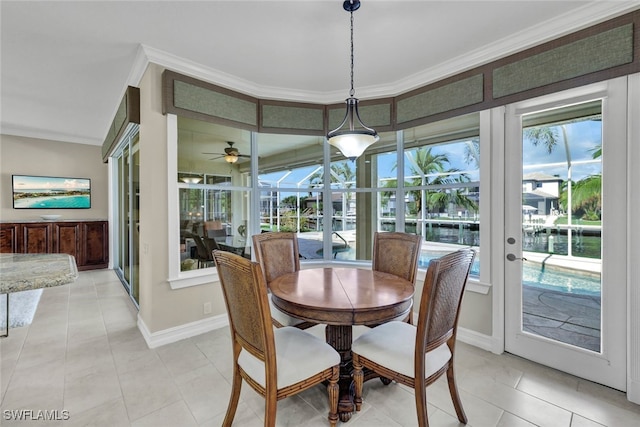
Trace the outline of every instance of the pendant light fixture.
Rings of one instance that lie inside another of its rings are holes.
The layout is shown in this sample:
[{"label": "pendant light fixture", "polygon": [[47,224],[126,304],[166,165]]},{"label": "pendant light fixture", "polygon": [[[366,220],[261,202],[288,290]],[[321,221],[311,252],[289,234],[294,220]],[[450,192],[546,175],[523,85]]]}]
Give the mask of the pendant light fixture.
[{"label": "pendant light fixture", "polygon": [[366,148],[380,139],[375,130],[364,125],[359,115],[358,106],[358,99],[354,97],[355,93],[354,86],[354,66],[353,19],[353,12],[359,9],[360,5],[360,0],[345,0],[343,4],[344,10],[350,13],[351,29],[351,67],[350,80],[351,86],[349,96],[346,100],[346,113],[342,122],[339,127],[327,133],[328,142],[339,149],[346,157],[353,161],[363,153]]}]

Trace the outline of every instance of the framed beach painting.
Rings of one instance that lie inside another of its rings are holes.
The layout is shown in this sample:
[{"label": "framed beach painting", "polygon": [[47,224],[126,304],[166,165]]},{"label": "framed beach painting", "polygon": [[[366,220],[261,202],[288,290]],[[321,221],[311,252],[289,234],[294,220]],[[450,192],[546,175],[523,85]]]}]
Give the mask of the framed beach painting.
[{"label": "framed beach painting", "polygon": [[13,209],[86,209],[91,207],[91,180],[86,178],[52,177],[46,176],[38,176],[12,175]]}]

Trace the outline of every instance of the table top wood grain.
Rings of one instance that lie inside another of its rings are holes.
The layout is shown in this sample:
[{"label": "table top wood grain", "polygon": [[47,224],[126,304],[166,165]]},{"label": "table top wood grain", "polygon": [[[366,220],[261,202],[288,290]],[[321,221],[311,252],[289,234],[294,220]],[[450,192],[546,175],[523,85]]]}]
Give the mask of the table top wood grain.
[{"label": "table top wood grain", "polygon": [[334,325],[362,325],[383,323],[409,312],[412,307],[412,298],[414,294],[414,286],[411,282],[390,274],[358,268],[313,268],[283,275],[269,283],[273,301],[277,308],[290,315],[301,319]]}]

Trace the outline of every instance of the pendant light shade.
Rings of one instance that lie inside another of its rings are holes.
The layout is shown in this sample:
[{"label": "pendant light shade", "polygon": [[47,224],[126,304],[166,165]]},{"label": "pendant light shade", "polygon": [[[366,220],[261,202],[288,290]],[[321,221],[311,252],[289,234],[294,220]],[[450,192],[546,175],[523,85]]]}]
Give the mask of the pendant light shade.
[{"label": "pendant light shade", "polygon": [[355,92],[354,87],[353,70],[354,66],[353,41],[353,12],[360,7],[360,0],[345,0],[342,7],[351,14],[351,82],[350,97],[346,99],[346,114],[341,124],[334,130],[328,132],[327,137],[329,144],[338,148],[343,154],[346,157],[353,161],[363,153],[367,147],[379,140],[379,136],[375,130],[364,125],[359,115],[358,106],[358,99],[354,97]]},{"label": "pendant light shade", "polygon": [[346,114],[344,120],[338,128],[329,132],[327,136],[329,143],[337,148],[348,158],[353,161],[358,157],[372,144],[378,141],[379,137],[376,131],[364,125],[359,117],[358,106],[358,99],[351,97],[346,100],[347,108]]}]

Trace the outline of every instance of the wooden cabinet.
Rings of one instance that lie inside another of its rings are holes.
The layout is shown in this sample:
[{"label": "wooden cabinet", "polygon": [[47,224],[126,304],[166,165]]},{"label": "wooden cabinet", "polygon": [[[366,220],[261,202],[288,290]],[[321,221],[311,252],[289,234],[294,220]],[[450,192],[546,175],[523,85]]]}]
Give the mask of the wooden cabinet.
[{"label": "wooden cabinet", "polygon": [[82,262],[81,256],[82,230],[81,223],[73,222],[52,223],[54,239],[54,253],[64,253],[72,255],[76,258],[76,262],[79,267]]},{"label": "wooden cabinet", "polygon": [[28,253],[56,253],[53,251],[52,232],[52,224],[44,223],[24,223],[21,227],[22,250],[19,252]]},{"label": "wooden cabinet", "polygon": [[66,253],[75,257],[78,270],[83,270],[104,268],[108,267],[108,221],[62,221],[60,222],[39,222],[5,223],[0,224],[0,252],[5,253]]},{"label": "wooden cabinet", "polygon": [[18,241],[20,225],[12,223],[13,224],[1,224],[0,231],[0,253],[18,253]]},{"label": "wooden cabinet", "polygon": [[83,264],[87,269],[94,268],[105,268],[108,263],[108,226],[107,222],[92,222],[81,224],[83,238],[81,251]]}]

